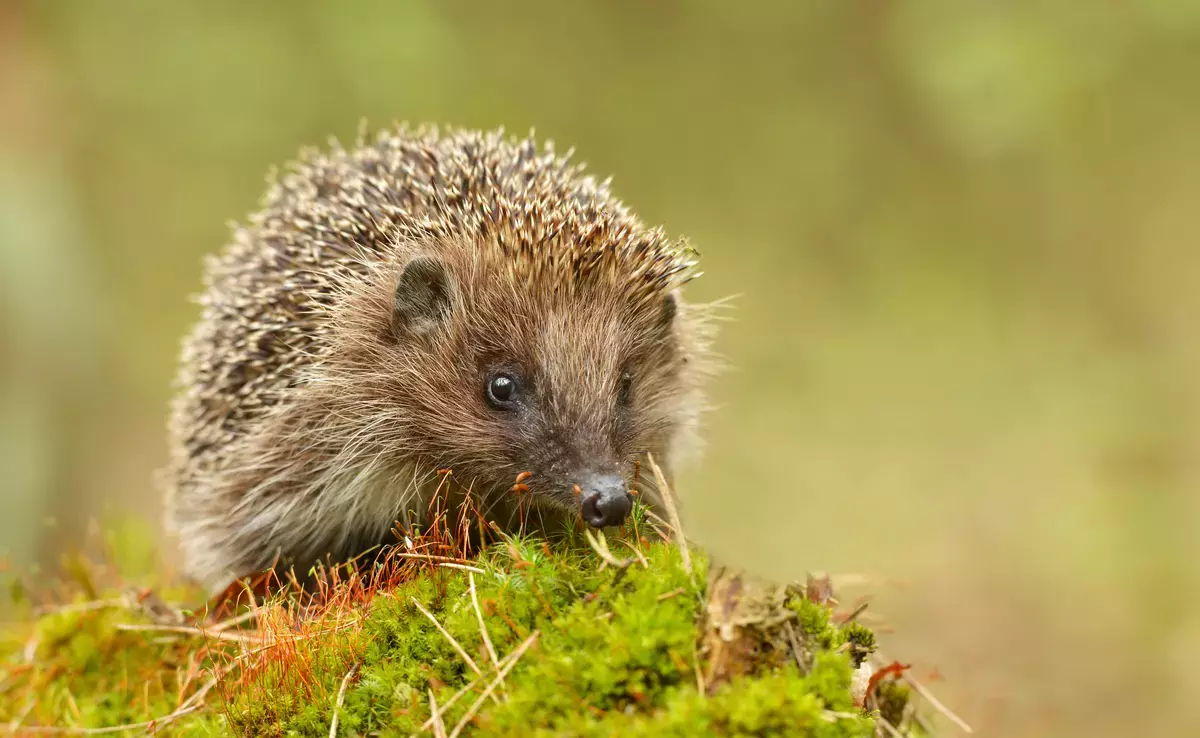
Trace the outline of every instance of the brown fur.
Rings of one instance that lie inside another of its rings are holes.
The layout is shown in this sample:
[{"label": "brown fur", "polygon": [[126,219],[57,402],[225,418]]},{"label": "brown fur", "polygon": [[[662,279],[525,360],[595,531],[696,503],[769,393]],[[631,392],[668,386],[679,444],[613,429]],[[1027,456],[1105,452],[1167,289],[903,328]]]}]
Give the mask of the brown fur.
[{"label": "brown fur", "polygon": [[[268,566],[276,559],[304,564],[327,554],[341,560],[385,540],[394,522],[419,522],[439,469],[449,467],[482,507],[508,522],[507,492],[519,472],[530,471],[531,498],[545,510],[571,510],[573,473],[597,468],[629,475],[634,459],[649,451],[673,465],[694,445],[711,329],[706,310],[680,301],[678,288],[693,275],[692,251],[645,227],[601,185],[546,147],[494,133],[400,129],[349,150],[307,151],[289,173],[270,187],[261,210],[207,266],[202,318],[186,341],[171,422],[172,462],[168,472],[168,524],[180,536],[187,572],[212,586]],[[392,328],[398,280],[407,263],[422,254],[444,263],[451,284],[449,317],[441,329],[400,335]],[[516,366],[530,379],[531,406],[519,415],[494,411],[484,400],[485,375],[496,366]],[[625,373],[633,379],[629,409],[616,402]]]}]

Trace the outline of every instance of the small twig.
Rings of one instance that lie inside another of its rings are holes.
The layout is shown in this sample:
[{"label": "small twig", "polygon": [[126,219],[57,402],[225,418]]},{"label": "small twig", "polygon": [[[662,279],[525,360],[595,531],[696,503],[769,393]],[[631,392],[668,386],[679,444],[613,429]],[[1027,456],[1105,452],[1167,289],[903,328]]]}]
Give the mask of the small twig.
[{"label": "small twig", "polygon": [[804,663],[804,651],[802,645],[790,621],[784,621],[784,626],[787,633],[794,657],[801,674],[807,674],[809,670]]},{"label": "small twig", "polygon": [[[220,674],[214,674],[205,684],[186,700],[181,705],[179,709],[195,707],[201,706],[204,698],[211,689],[232,670],[232,666],[220,670]],[[160,724],[165,721],[161,718],[158,722]]]},{"label": "small twig", "polygon": [[592,548],[601,558],[606,563],[618,569],[626,569],[633,561],[633,559],[617,559],[612,553],[608,546],[603,532],[594,533],[589,529],[585,528],[583,532],[586,540]]},{"label": "small twig", "polygon": [[[435,720],[440,721],[441,715],[460,699],[464,695],[470,691],[482,681],[483,677],[477,677],[454,694],[445,704],[441,706],[439,711],[435,713],[423,724],[418,732],[411,735],[410,738],[416,738],[423,732],[431,728],[435,722]],[[507,663],[507,658],[501,663]]]},{"label": "small twig", "polygon": [[342,679],[335,701],[329,732],[329,738],[336,738],[340,711],[344,704],[349,683],[356,673],[359,667],[359,663],[355,663]]},{"label": "small twig", "polygon": [[908,717],[910,722],[914,722],[923,730],[926,735],[933,735],[933,731],[931,725],[916,709],[911,701],[907,706]]},{"label": "small twig", "polygon": [[483,642],[492,662],[492,664],[498,668],[499,664],[498,656],[489,635],[478,599],[473,573],[468,573],[469,589],[472,602],[478,621]]},{"label": "small twig", "polygon": [[854,621],[868,609],[869,602],[864,602],[843,618],[836,618],[837,625],[842,626],[846,625]]},{"label": "small twig", "polygon": [[139,632],[153,632],[176,633],[241,643],[252,643],[257,644],[262,643],[264,639],[258,635],[239,632],[215,631],[189,626],[181,626],[142,624],[133,624],[119,623],[115,626],[117,630]]},{"label": "small twig", "polygon": [[438,621],[428,610],[426,610],[416,598],[410,596],[411,600],[421,613],[427,617],[469,667],[476,675],[481,675],[481,671],[475,662],[466,652],[457,641]]},{"label": "small twig", "polygon": [[679,513],[669,486],[661,469],[655,461],[652,454],[647,454],[648,461],[654,475],[674,532],[674,536],[679,547],[684,568],[690,577],[693,573],[688,544],[681,523]]},{"label": "small twig", "polygon": [[210,632],[219,632],[224,631],[251,620],[258,616],[260,612],[256,607],[243,614],[215,623],[207,630]]},{"label": "small twig", "polygon": [[685,588],[680,587],[665,593],[656,597],[656,602],[661,602],[678,596],[686,592]]},{"label": "small twig", "polygon": [[440,712],[438,708],[435,696],[433,691],[430,687],[428,693],[433,723],[432,727],[435,738],[446,738],[445,726]]},{"label": "small twig", "polygon": [[96,600],[60,605],[40,606],[34,609],[34,614],[39,616],[69,612],[82,612],[94,610],[114,608],[131,609],[131,604],[125,597],[116,599]]},{"label": "small twig", "polygon": [[486,571],[478,567],[450,562],[439,562],[439,566],[441,567],[454,569],[483,574],[487,573]]},{"label": "small twig", "polygon": [[[963,720],[941,702],[923,685],[906,671],[899,676],[936,709],[966,733],[973,734],[973,729]],[[879,664],[887,663],[882,654],[876,653],[875,658]]]},{"label": "small twig", "polygon": [[883,726],[888,733],[896,738],[904,738],[903,734],[894,726],[888,721],[881,716],[875,716],[875,721],[879,724]]},{"label": "small twig", "polygon": [[[644,514],[649,518],[652,525],[657,528],[660,527],[668,529],[673,532],[673,528],[669,522],[649,509],[645,509]],[[657,532],[661,534],[661,530]],[[661,537],[665,538],[668,536],[663,536]]]},{"label": "small twig", "polygon": [[471,562],[467,560],[451,557],[436,555],[411,552],[396,552],[390,555],[393,555],[402,558],[425,560],[437,562],[446,562],[460,564],[465,564],[469,565]]},{"label": "small twig", "polygon": [[966,733],[973,734],[973,729],[961,718],[954,713],[939,700],[925,687],[918,681],[906,673],[901,677],[906,681],[933,706]]},{"label": "small twig", "polygon": [[294,633],[282,635],[276,635],[273,639],[258,641],[263,644],[251,650],[245,651],[236,658],[240,659],[255,655],[283,645],[293,645],[300,642],[342,631],[357,625],[361,625],[362,618],[355,618],[330,628],[299,634]]},{"label": "small twig", "polygon": [[[456,692],[445,704],[441,705],[438,717],[443,714],[461,698],[467,693],[471,691],[485,678],[481,676],[476,678]],[[417,733],[411,734],[409,738],[416,738],[423,732],[430,729],[434,723],[435,717],[431,716],[422,725]],[[511,653],[500,660],[498,667],[502,667],[512,659],[513,654]],[[488,676],[492,675],[493,671],[489,670]]]},{"label": "small twig", "polygon": [[125,596],[131,603],[131,608],[139,610],[154,622],[161,624],[181,624],[185,622],[186,618],[179,606],[169,604],[163,600],[150,588],[139,590],[127,586]]},{"label": "small twig", "polygon": [[623,539],[617,539],[622,543],[631,549],[637,557],[640,562],[643,566],[643,568],[649,568],[649,562],[645,556],[634,544],[627,540]]},{"label": "small twig", "polygon": [[450,734],[448,738],[457,738],[465,726],[475,715],[483,703],[503,680],[506,675],[519,661],[521,657],[539,636],[540,631],[535,631],[515,649],[511,658],[479,697],[472,704]]}]

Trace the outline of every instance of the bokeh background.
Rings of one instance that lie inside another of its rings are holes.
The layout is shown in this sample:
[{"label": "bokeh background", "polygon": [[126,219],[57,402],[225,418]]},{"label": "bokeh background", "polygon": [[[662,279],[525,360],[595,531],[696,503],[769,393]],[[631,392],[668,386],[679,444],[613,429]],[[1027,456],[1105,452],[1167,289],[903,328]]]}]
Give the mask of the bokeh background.
[{"label": "bokeh background", "polygon": [[201,257],[225,243],[228,222],[255,208],[267,169],[332,135],[349,142],[364,117],[376,128],[401,120],[529,131],[572,147],[649,221],[691,238],[707,271],[690,292],[700,299],[739,294],[719,346],[734,368],[717,383],[706,459],[679,480],[690,534],[725,557],[778,577],[813,569],[855,573],[871,581],[843,595],[874,594],[869,613],[888,622],[887,646],[985,735],[1187,735],[1196,725],[1182,717],[1200,690],[1200,577],[1194,545],[1200,526],[1200,3],[1175,0],[1010,3],[952,0],[774,3],[693,2],[613,3],[205,2],[0,0],[0,552],[13,569],[53,565],[99,515],[132,516],[156,531],[160,513],[152,475],[165,456],[163,423],[179,338],[198,311],[186,298],[199,289]]}]

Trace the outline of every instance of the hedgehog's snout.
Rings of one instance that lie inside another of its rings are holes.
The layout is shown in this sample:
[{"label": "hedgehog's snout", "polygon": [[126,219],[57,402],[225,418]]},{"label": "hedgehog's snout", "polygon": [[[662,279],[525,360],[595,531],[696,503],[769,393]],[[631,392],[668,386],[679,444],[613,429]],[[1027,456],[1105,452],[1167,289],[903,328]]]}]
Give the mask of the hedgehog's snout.
[{"label": "hedgehog's snout", "polygon": [[597,475],[589,478],[581,487],[582,491],[580,503],[581,516],[590,527],[597,528],[619,525],[624,522],[632,508],[632,497],[627,490],[623,479],[616,475]]}]

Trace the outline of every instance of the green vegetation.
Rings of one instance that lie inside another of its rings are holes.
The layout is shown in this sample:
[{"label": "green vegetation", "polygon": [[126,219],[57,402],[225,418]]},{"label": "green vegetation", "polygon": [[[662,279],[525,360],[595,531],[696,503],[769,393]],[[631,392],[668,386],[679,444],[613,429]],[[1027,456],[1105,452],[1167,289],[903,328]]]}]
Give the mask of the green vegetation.
[{"label": "green vegetation", "polygon": [[[504,538],[468,561],[453,549],[424,542],[361,570],[334,569],[308,601],[280,595],[232,610],[186,624],[149,589],[105,600],[78,601],[11,628],[2,644],[0,722],[22,726],[106,727],[152,721],[181,735],[328,735],[336,711],[339,735],[405,736],[427,730],[433,735],[522,736],[533,735],[640,736],[874,736],[873,715],[855,707],[851,686],[854,664],[873,649],[873,635],[859,625],[834,626],[828,606],[806,600],[802,588],[789,588],[779,601],[798,650],[757,647],[748,670],[728,679],[712,676],[705,635],[713,632],[706,558],[694,550],[689,574],[677,546],[634,535],[611,543],[593,538],[591,548],[576,536],[553,544],[532,536]],[[897,717],[904,711],[902,701],[885,705]],[[430,722],[434,703],[440,707],[440,723]]]}]

